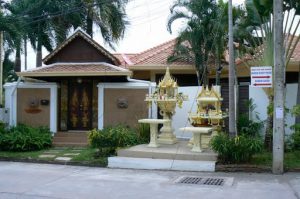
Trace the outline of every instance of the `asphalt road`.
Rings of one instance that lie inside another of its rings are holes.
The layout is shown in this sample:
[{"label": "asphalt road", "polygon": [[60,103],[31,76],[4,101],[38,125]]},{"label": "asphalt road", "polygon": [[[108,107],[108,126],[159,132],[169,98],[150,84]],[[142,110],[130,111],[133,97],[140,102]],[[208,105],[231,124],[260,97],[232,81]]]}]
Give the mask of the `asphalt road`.
[{"label": "asphalt road", "polygon": [[[300,199],[300,173],[287,173],[283,175],[243,173],[209,173],[195,172],[161,171],[114,169],[83,167],[58,165],[39,164],[4,162],[0,162],[0,199],[9,199],[16,198],[35,199],[39,198],[46,199],[59,198],[73,199],[77,198],[84,199],[94,198],[101,199],[161,199],[178,198],[187,199],[191,198],[199,199],[203,198],[207,199],[216,198],[261,199]],[[184,176],[192,177],[211,178],[222,178],[226,181],[223,186],[190,184],[175,183]]]}]

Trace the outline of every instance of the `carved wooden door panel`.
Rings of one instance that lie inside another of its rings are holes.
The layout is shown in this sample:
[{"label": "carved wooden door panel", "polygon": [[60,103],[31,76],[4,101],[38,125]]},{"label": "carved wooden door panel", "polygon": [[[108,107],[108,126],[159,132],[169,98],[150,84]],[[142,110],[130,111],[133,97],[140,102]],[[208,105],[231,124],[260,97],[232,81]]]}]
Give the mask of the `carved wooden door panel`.
[{"label": "carved wooden door panel", "polygon": [[69,101],[68,122],[68,129],[71,130],[90,130],[92,127],[92,85],[91,81],[82,81],[79,83],[76,81],[70,81],[69,84],[69,95],[68,93],[69,98],[68,103]]}]

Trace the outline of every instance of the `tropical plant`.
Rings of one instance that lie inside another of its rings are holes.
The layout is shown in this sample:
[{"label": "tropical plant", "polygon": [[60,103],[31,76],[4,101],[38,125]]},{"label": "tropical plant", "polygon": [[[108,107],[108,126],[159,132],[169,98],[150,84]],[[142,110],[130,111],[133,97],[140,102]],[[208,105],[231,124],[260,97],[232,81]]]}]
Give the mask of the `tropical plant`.
[{"label": "tropical plant", "polygon": [[147,143],[149,143],[150,139],[150,125],[146,123],[139,123],[136,130],[141,141]]},{"label": "tropical plant", "polygon": [[16,56],[16,61],[15,65],[17,65],[17,70],[19,70],[21,65],[20,58],[20,48],[21,38],[22,34],[21,33],[22,31],[20,27],[21,27],[21,19],[17,18],[12,14],[6,11],[10,10],[10,4],[1,2],[1,11],[5,11],[4,12],[0,12],[0,30],[3,31],[4,39],[4,50],[10,51],[6,53],[10,53],[11,49],[17,49]]},{"label": "tropical plant", "polygon": [[176,40],[176,44],[173,55],[169,59],[170,62],[180,59],[184,59],[191,60],[194,62],[198,80],[198,84],[201,85],[203,80],[203,85],[207,85],[208,81],[207,77],[209,57],[211,53],[211,47],[213,43],[213,37],[212,32],[215,28],[213,19],[216,19],[217,15],[217,6],[215,0],[193,0],[189,1],[183,0],[177,0],[171,8],[170,10],[171,12],[167,25],[169,32],[172,33],[172,26],[173,22],[179,19],[186,19],[186,26],[184,30],[180,32]]},{"label": "tropical plant", "polygon": [[7,130],[3,129],[0,131],[0,150],[5,151],[32,151],[39,150],[51,147],[52,143],[52,135],[49,129],[44,127],[35,128],[20,124],[20,125],[11,128]]},{"label": "tropical plant", "polygon": [[15,62],[17,72],[20,70],[20,56],[23,46],[26,53],[26,45],[27,41],[30,41],[31,45],[36,52],[36,66],[42,66],[42,47],[46,47],[46,50],[51,51],[55,45],[58,45],[65,40],[71,29],[81,26],[85,27],[89,34],[92,35],[93,31],[93,24],[96,24],[100,29],[103,39],[113,47],[113,42],[116,42],[124,36],[124,32],[128,23],[126,19],[125,6],[128,1],[126,0],[109,1],[103,0],[72,0],[68,1],[56,0],[51,1],[47,0],[36,1],[34,0],[12,0],[7,6],[11,14],[13,21],[20,21],[17,31],[20,33],[12,38],[16,52],[16,57]]},{"label": "tropical plant", "polygon": [[9,56],[10,57],[12,50],[7,50],[5,53],[3,63],[3,83],[8,82],[12,82],[17,80],[17,76],[14,70],[14,63],[10,60]]},{"label": "tropical plant", "polygon": [[[228,41],[227,42],[228,26],[228,3],[225,3],[221,0],[218,3],[214,0],[189,0],[191,1],[183,0],[177,0],[171,8],[171,13],[167,25],[169,32],[172,33],[172,26],[173,22],[182,19],[186,20],[186,26],[179,34],[176,43],[173,55],[167,60],[170,62],[183,59],[192,61],[195,65],[199,86],[202,82],[206,85],[208,82],[207,76],[208,70],[208,64],[212,64],[214,58],[216,69],[216,84],[219,84],[220,74],[222,67],[222,63],[225,59],[224,54]],[[243,14],[243,10],[239,7],[234,7],[233,12],[234,24],[238,23],[239,19]]]},{"label": "tropical plant", "polygon": [[112,127],[107,127],[101,130],[97,130],[95,129],[89,132],[88,139],[89,139],[89,143],[92,147],[100,149],[99,150],[100,154],[106,155],[110,154],[114,154],[117,148],[120,147],[126,147],[136,145],[142,143],[137,133],[131,129],[121,125],[116,126]]},{"label": "tropical plant", "polygon": [[223,133],[219,133],[219,134],[213,137],[210,143],[211,146],[214,151],[218,153],[218,158],[220,162],[225,163],[240,163],[249,162],[254,154],[261,152],[263,148],[263,143],[261,138],[259,137],[251,137],[244,135],[240,135],[233,138],[229,137],[227,134]]},{"label": "tropical plant", "polygon": [[[273,26],[272,22],[273,0],[269,0],[265,1],[261,0],[246,0],[246,6],[247,16],[240,22],[239,31],[241,32],[242,38],[241,44],[239,49],[243,60],[246,66],[250,67],[253,66],[274,66],[274,61],[273,57],[274,53],[273,42]],[[296,20],[296,16],[300,14],[299,2],[295,1],[284,1],[285,14],[285,23],[284,30],[285,36],[284,40],[285,54],[285,65],[287,66],[294,51],[299,41],[299,37],[295,37],[296,33],[300,28],[300,20]],[[273,88],[263,88],[269,98],[268,115],[266,124],[265,141],[265,146],[271,150],[273,122]],[[291,24],[287,23],[291,17]],[[297,26],[293,31],[292,27],[295,25]]]},{"label": "tropical plant", "polygon": [[125,7],[129,0],[116,0],[112,1],[102,0],[82,0],[84,7],[83,11],[84,17],[86,21],[86,25],[85,30],[89,35],[93,36],[93,23],[99,28],[104,41],[108,43],[114,49],[113,43],[118,42],[124,35],[126,28],[129,23],[126,16]]},{"label": "tropical plant", "polygon": [[[296,122],[295,124],[291,126],[291,128],[293,131],[292,135],[291,136],[291,148],[295,150],[300,150],[300,123],[298,123]],[[292,108],[291,113],[294,117],[300,116],[300,105],[296,105]]]},{"label": "tropical plant", "polygon": [[[261,121],[259,117],[259,113],[255,111],[256,107],[256,104],[253,103],[253,99],[251,99],[245,103],[245,106],[248,107],[249,113],[244,113],[243,112],[240,116],[239,114],[237,125],[238,134],[241,134],[254,137],[260,136],[260,133],[263,126],[263,121]],[[251,117],[249,117],[249,115],[250,113]],[[253,117],[254,115],[254,119]]]}]

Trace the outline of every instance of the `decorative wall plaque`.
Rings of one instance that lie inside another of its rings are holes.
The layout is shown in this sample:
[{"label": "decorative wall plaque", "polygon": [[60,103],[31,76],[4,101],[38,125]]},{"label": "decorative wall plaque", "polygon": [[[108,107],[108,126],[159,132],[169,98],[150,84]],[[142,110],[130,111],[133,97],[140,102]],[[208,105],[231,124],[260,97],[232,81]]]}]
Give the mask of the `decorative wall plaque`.
[{"label": "decorative wall plaque", "polygon": [[126,98],[120,97],[122,98],[118,98],[117,101],[117,107],[123,109],[129,108],[128,107],[128,100]]}]

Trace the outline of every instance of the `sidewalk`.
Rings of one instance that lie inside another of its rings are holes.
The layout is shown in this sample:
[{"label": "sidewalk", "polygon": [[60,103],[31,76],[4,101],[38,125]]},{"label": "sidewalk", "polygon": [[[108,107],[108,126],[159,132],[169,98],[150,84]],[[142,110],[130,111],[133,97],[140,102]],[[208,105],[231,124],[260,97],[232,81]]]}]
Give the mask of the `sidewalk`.
[{"label": "sidewalk", "polygon": [[[300,173],[287,173],[283,175],[243,173],[213,173],[191,172],[159,171],[131,170],[83,167],[73,166],[23,163],[4,162],[0,162],[0,198],[23,198],[27,199],[48,198],[79,198],[116,199],[120,198],[125,199],[152,199],[181,198],[185,199],[194,198],[223,198],[264,199],[268,198],[273,199],[299,199],[300,193]],[[223,178],[225,181],[224,186],[212,185],[184,184],[176,183],[185,176],[207,178]]]}]

